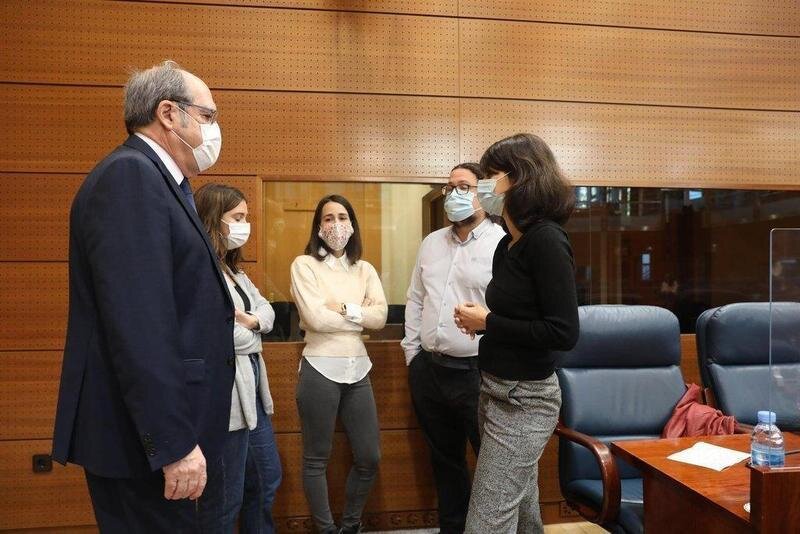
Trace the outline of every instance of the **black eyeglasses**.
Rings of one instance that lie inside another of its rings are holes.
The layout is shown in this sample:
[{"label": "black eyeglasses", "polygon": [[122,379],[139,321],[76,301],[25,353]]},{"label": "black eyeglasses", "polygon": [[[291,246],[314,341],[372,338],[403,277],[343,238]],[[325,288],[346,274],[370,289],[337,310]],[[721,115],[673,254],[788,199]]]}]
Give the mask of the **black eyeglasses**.
[{"label": "black eyeglasses", "polygon": [[460,184],[454,187],[448,184],[441,187],[442,195],[447,196],[454,190],[460,195],[466,195],[473,189],[477,189],[477,186],[471,186],[467,184]]},{"label": "black eyeglasses", "polygon": [[214,109],[184,101],[177,101],[173,101],[180,106],[195,107],[201,111],[201,117],[206,120],[207,124],[214,124],[217,120],[218,111]]}]

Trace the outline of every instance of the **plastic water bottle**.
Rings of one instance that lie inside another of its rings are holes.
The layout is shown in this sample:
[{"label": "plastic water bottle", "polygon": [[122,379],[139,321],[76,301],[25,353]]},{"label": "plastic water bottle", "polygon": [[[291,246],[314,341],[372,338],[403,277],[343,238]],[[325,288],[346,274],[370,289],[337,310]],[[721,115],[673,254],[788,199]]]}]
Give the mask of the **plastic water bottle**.
[{"label": "plastic water bottle", "polygon": [[784,442],[782,434],[775,424],[776,420],[776,413],[769,411],[758,411],[758,423],[754,428],[751,437],[751,463],[755,466],[759,466],[780,467],[784,466],[785,456]]}]

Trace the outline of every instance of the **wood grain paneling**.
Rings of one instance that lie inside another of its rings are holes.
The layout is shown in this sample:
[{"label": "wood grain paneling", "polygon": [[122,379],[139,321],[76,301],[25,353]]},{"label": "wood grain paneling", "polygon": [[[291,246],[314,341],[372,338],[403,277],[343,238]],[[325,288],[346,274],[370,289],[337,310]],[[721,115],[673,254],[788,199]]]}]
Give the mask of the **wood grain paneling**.
[{"label": "wood grain paneling", "polygon": [[88,525],[95,523],[86,486],[83,469],[72,465],[65,467],[55,464],[51,473],[32,473],[32,455],[37,454],[49,454],[51,450],[51,440],[27,440],[25,441],[0,441],[0,500],[2,512],[0,516],[0,530],[19,528],[32,528],[54,526]]},{"label": "wood grain paneling", "polygon": [[164,3],[208,4],[240,6],[279,7],[285,8],[316,9],[340,11],[358,11],[415,14],[449,16],[456,16],[458,11],[458,0],[140,0]]},{"label": "wood grain paneling", "polygon": [[541,102],[526,102],[476,99],[462,101],[461,119],[462,161],[478,159],[485,148],[496,140],[520,132],[535,133],[544,139],[553,150],[559,163],[574,184],[583,185],[757,189],[765,188],[796,189],[800,186],[800,163],[797,133],[800,129],[800,113],[764,112]]},{"label": "wood grain paneling", "polygon": [[25,352],[0,352],[0,440],[49,439],[52,435],[58,389],[61,371],[62,351],[46,351],[39,352],[27,351]]},{"label": "wood grain paneling", "polygon": [[800,105],[800,39],[695,33],[619,28],[476,20],[462,20],[460,34],[461,76],[460,95],[513,98],[759,109],[798,110]]},{"label": "wood grain paneling", "polygon": [[[381,459],[378,477],[372,490],[366,508],[367,513],[383,510],[435,510],[435,492],[432,481],[426,446],[419,430],[381,430]],[[281,458],[284,475],[274,506],[274,514],[278,517],[308,516],[309,512],[302,489],[302,441],[299,433],[277,435],[277,444]],[[329,500],[334,513],[341,513],[344,502],[344,484],[352,459],[352,454],[344,432],[335,432],[332,453],[328,469]]]},{"label": "wood grain paneling", "polygon": [[3,319],[3,326],[0,330],[0,350],[63,350],[66,330],[68,295],[68,267],[66,263],[28,263],[0,262],[0,315]]},{"label": "wood grain paneling", "polygon": [[[28,174],[0,173],[0,226],[9,230],[0,233],[0,261],[66,261],[68,257],[69,237],[69,213],[74,196],[84,179],[83,174]],[[256,260],[261,231],[261,180],[255,177],[201,175],[191,180],[194,190],[209,182],[222,183],[239,188],[249,201],[251,236],[249,243],[243,248],[244,258]],[[12,231],[24,226],[25,232]]]},{"label": "wood grain paneling", "polygon": [[[382,176],[446,176],[458,157],[458,101],[454,99],[363,95],[331,95],[311,93],[267,93],[236,91],[218,91],[213,94],[220,113],[223,143],[219,162],[212,168],[215,174],[253,175]],[[117,88],[63,87],[28,85],[23,92],[18,85],[0,83],[0,104],[8,110],[7,139],[12,141],[0,145],[0,169],[7,172],[61,172],[86,173],[106,154],[125,139],[120,106],[121,90]]]},{"label": "wood grain paneling", "polygon": [[[146,68],[165,59],[165,54],[199,74],[211,88],[267,89],[453,95],[457,93],[458,43],[457,20],[448,18],[278,9],[260,9],[129,2],[41,0],[34,2],[15,0],[0,3],[0,26],[7,42],[22,43],[13,54],[3,54],[0,60],[0,80],[17,82],[119,85],[125,84],[129,68]],[[170,40],[165,49],[163,20],[178,20],[191,31]],[[129,38],[122,38],[113,28],[124,28]]]},{"label": "wood grain paneling", "polygon": [[800,5],[794,0],[709,0],[702,2],[691,0],[674,0],[667,2],[660,0],[598,0],[590,2],[565,2],[561,0],[494,0],[490,2],[483,0],[459,0],[459,14],[463,17],[476,17],[598,25],[676,29],[711,32],[776,35],[800,35]]},{"label": "wood grain paneling", "polygon": [[685,384],[696,384],[703,388],[702,380],[700,374],[697,353],[696,338],[694,334],[681,334],[681,370]]}]

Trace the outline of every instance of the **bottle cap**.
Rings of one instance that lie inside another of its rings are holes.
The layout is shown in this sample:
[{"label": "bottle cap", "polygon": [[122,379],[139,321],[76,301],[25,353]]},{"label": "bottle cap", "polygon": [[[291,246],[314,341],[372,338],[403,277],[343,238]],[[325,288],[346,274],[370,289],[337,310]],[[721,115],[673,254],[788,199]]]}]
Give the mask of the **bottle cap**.
[{"label": "bottle cap", "polygon": [[757,418],[759,423],[772,424],[776,424],[776,416],[775,412],[769,411],[758,411]]}]

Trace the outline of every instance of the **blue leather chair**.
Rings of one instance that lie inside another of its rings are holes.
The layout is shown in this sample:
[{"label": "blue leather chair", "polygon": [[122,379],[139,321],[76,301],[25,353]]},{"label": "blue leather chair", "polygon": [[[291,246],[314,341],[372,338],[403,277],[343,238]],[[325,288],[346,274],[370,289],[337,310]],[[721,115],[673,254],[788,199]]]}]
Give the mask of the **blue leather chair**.
[{"label": "blue leather chair", "polygon": [[580,335],[577,345],[570,351],[558,354],[557,371],[562,391],[561,420],[556,430],[559,437],[559,474],[561,491],[568,503],[586,518],[613,532],[626,533],[643,533],[643,492],[641,475],[636,469],[611,454],[607,443],[619,440],[658,438],[678,401],[686,390],[680,367],[680,333],[678,318],[666,309],[650,306],[593,305],[579,307]]},{"label": "blue leather chair", "polygon": [[744,302],[731,304],[707,310],[698,317],[696,328],[696,340],[700,371],[704,386],[710,389],[716,406],[725,414],[734,416],[739,424],[756,425],[758,411],[770,409],[776,412],[778,426],[783,430],[800,430],[800,408],[794,400],[800,399],[800,303],[780,302],[772,304],[773,360],[772,392],[770,396],[770,371],[769,360],[770,338],[770,304],[766,302]]}]

